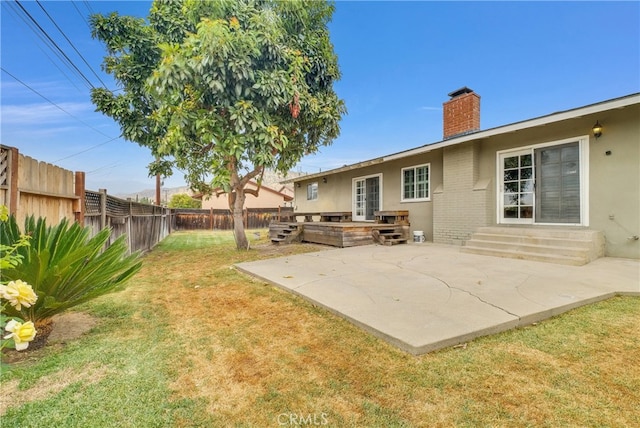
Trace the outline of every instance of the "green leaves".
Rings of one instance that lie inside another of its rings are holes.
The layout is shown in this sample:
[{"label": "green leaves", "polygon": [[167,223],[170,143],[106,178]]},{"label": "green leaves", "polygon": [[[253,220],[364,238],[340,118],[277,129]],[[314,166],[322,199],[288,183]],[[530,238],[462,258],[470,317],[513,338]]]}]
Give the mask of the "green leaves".
[{"label": "green leaves", "polygon": [[338,62],[330,41],[327,26],[333,12],[333,5],[323,1],[252,1],[230,0],[173,2],[156,0],[153,4],[148,22],[116,15],[92,17],[93,35],[105,42],[109,54],[105,60],[105,70],[113,74],[124,89],[124,94],[118,96],[95,91],[92,98],[98,109],[118,121],[125,137],[151,149],[152,153],[184,169],[191,187],[203,189],[217,186],[239,193],[266,166],[285,173],[305,154],[317,151],[319,146],[330,144],[339,135],[339,122],[346,109],[333,90],[333,82],[339,78]]},{"label": "green leaves", "polygon": [[[33,321],[43,319],[84,302],[116,289],[139,270],[141,265],[137,254],[127,255],[126,236],[121,236],[106,249],[104,248],[110,237],[110,229],[104,229],[89,239],[89,229],[80,227],[76,222],[70,225],[66,219],[54,227],[47,227],[44,219],[36,220],[32,217],[25,221],[25,234],[31,235],[30,246],[19,247],[18,251],[22,259],[22,263],[12,269],[2,271],[1,275],[3,282],[20,279],[31,285],[39,298],[35,305],[25,310],[25,314],[12,313],[9,309],[9,315],[23,316]],[[20,232],[12,216],[9,221],[0,223],[0,239],[10,245],[20,241]]]}]

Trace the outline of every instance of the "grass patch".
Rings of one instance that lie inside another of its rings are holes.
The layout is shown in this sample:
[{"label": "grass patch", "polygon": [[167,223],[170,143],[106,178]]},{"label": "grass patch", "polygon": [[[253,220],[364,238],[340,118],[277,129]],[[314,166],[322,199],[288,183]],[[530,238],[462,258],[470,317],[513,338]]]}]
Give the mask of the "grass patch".
[{"label": "grass patch", "polygon": [[80,308],[101,320],[91,333],[64,346],[47,347],[35,358],[27,358],[2,375],[4,413],[1,427],[138,427],[271,426],[326,422],[326,426],[559,426],[640,426],[637,405],[640,399],[640,298],[620,297],[572,311],[532,326],[474,340],[465,348],[449,348],[419,357],[410,356],[367,334],[346,321],[291,294],[235,271],[233,263],[319,249],[308,245],[274,247],[266,244],[266,232],[252,242],[252,250],[237,252],[231,233],[174,233],[145,257],[144,267],[123,291],[100,298]]}]

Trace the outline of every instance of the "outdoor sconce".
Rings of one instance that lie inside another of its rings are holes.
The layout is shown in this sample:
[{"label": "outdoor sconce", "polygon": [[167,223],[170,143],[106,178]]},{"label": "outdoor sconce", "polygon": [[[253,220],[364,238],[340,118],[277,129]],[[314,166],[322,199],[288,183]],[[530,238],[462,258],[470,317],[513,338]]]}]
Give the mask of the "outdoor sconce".
[{"label": "outdoor sconce", "polygon": [[598,120],[595,125],[594,125],[592,129],[594,137],[597,139],[598,138],[602,135],[602,128],[603,130],[601,123],[600,125]]},{"label": "outdoor sconce", "polygon": [[323,177],[322,181],[324,182],[322,183],[327,183],[327,178],[325,177]]},{"label": "outdoor sconce", "polygon": [[298,188],[302,187],[301,186],[300,182],[298,182],[297,185]]}]

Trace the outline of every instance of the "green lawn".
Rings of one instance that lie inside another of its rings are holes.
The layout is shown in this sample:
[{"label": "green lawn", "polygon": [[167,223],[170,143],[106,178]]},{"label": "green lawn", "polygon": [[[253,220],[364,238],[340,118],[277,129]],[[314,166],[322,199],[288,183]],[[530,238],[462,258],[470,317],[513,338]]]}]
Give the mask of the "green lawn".
[{"label": "green lawn", "polygon": [[572,311],[533,326],[475,340],[464,347],[449,348],[419,357],[410,356],[371,336],[346,321],[295,296],[235,271],[233,263],[315,249],[306,245],[293,245],[276,251],[266,243],[266,233],[262,230],[259,238],[249,231],[253,249],[238,253],[229,232],[174,233],[146,256],[143,268],[122,292],[105,296],[78,309],[98,319],[98,325],[82,337],[29,353],[2,375],[2,427],[126,427],[315,426],[391,427],[472,426],[640,426],[640,298],[620,297]]}]

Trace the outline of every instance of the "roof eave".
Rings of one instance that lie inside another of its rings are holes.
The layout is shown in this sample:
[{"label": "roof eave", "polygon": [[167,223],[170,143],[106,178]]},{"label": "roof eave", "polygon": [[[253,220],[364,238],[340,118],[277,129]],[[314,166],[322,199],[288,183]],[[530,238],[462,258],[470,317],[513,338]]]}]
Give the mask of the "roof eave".
[{"label": "roof eave", "polygon": [[309,180],[351,170],[425,153],[435,150],[467,142],[535,127],[597,113],[604,111],[624,108],[636,104],[640,104],[640,92],[629,95],[577,108],[553,113],[543,116],[485,130],[459,136],[389,155],[321,172],[298,177],[280,182],[285,184]]}]

